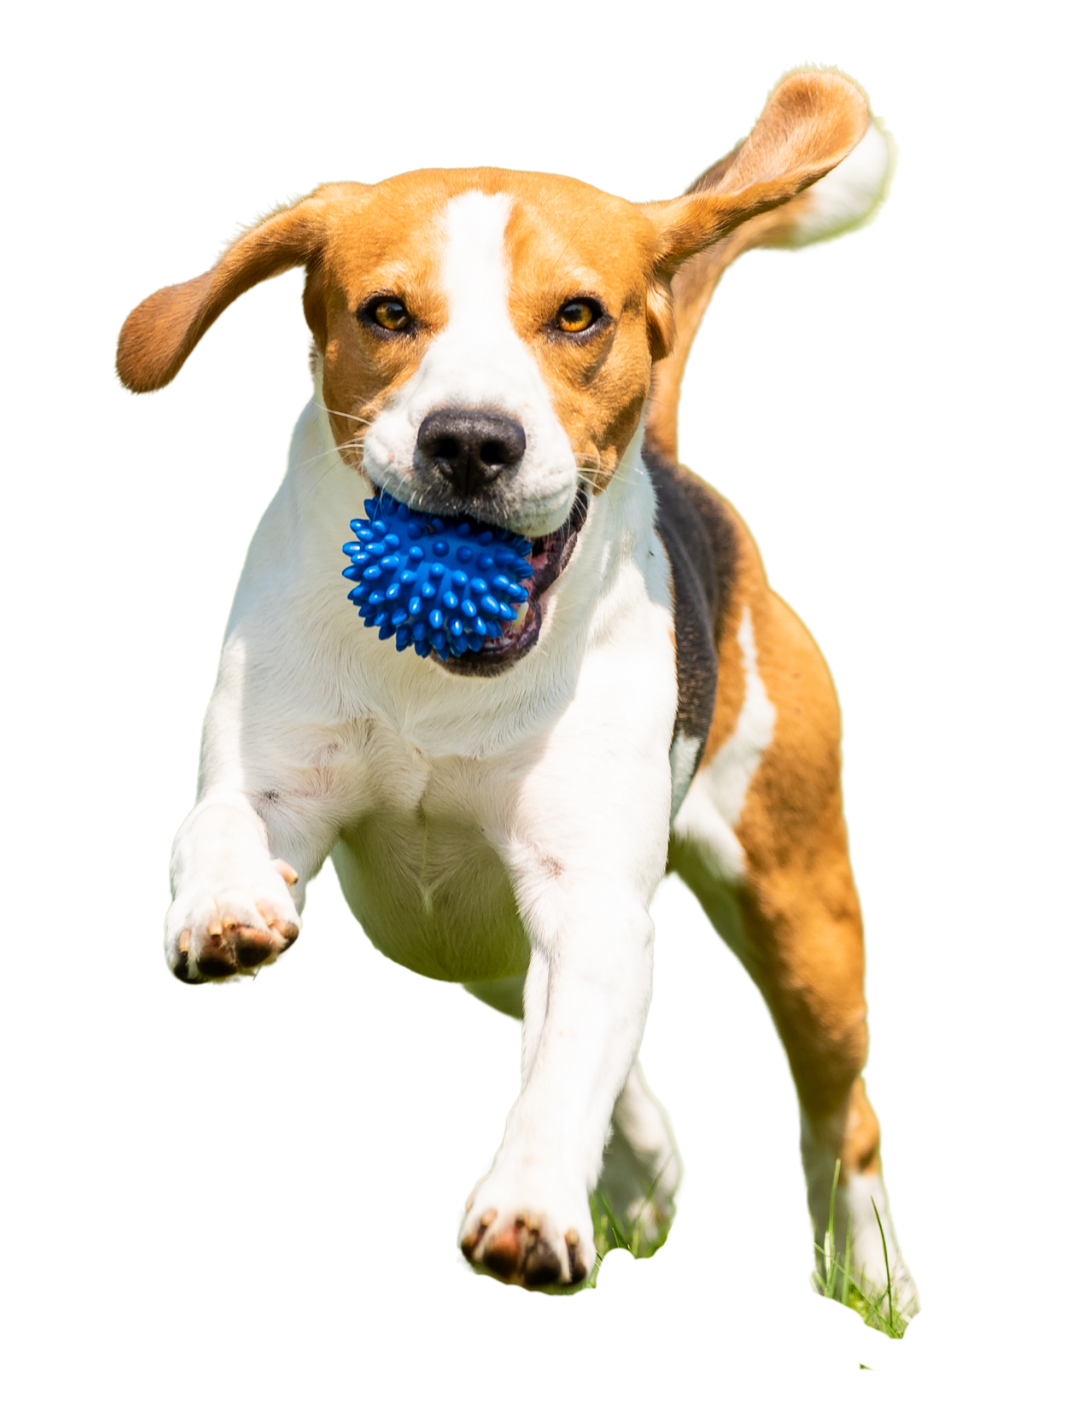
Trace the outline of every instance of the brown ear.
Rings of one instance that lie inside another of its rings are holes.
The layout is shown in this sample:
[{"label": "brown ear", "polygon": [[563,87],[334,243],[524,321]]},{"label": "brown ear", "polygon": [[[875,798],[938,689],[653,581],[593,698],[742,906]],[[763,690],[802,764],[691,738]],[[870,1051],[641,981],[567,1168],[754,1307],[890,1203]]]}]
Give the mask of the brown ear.
[{"label": "brown ear", "polygon": [[697,190],[670,201],[646,204],[643,209],[656,226],[655,279],[668,280],[683,261],[716,242],[749,219],[792,199],[839,164],[864,136],[868,123],[868,105],[862,93],[848,78],[834,72],[802,71],[787,76],[773,91],[752,133],[732,157],[715,187]]},{"label": "brown ear", "polygon": [[236,240],[213,268],[192,280],[159,290],[144,301],[127,317],[119,336],[116,368],[123,385],[135,392],[156,391],[174,378],[201,337],[232,301],[256,284],[315,258],[324,240],[326,203],[319,189],[309,197],[269,217]]}]

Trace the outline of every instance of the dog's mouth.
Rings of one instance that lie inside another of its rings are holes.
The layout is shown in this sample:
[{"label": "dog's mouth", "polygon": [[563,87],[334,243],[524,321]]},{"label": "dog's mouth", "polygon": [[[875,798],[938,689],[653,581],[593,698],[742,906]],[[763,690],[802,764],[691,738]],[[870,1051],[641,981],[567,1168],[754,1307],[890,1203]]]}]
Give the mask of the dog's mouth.
[{"label": "dog's mouth", "polygon": [[[589,511],[586,491],[579,491],[567,520],[557,529],[543,536],[530,539],[529,573],[524,575],[508,572],[515,577],[513,583],[527,591],[527,601],[508,601],[515,616],[510,622],[502,616],[496,616],[503,632],[495,638],[484,638],[481,648],[442,654],[428,644],[424,652],[447,671],[463,675],[491,676],[500,673],[528,653],[538,641],[543,621],[542,597],[566,568]],[[378,499],[384,495],[382,489],[372,482],[373,496]],[[387,594],[392,595],[396,587],[391,586]]]},{"label": "dog's mouth", "polygon": [[501,672],[527,654],[538,641],[543,617],[541,598],[566,568],[587,515],[588,505],[586,493],[580,491],[567,521],[555,531],[532,540],[531,575],[518,581],[529,593],[528,602],[513,604],[517,619],[506,624],[501,637],[486,640],[482,649],[443,659],[434,653],[434,658],[448,671],[460,674],[490,676]]}]

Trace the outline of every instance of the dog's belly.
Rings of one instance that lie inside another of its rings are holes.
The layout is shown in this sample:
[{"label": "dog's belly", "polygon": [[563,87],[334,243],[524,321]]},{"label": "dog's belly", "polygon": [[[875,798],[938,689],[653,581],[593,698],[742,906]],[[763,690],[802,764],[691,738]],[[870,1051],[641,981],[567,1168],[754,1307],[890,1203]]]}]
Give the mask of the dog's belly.
[{"label": "dog's belly", "polygon": [[526,973],[530,949],[505,868],[479,829],[453,821],[426,819],[415,814],[379,809],[364,816],[357,825],[342,831],[331,855],[347,903],[375,946],[393,961],[428,977],[457,982],[510,978]]}]

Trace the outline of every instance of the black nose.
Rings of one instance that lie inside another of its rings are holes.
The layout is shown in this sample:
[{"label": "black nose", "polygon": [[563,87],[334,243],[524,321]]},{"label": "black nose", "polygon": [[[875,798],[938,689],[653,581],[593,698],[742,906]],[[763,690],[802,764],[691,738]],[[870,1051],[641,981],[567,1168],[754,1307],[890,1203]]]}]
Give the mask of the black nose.
[{"label": "black nose", "polygon": [[442,409],[429,414],[420,426],[417,438],[417,448],[461,494],[475,494],[518,463],[526,450],[525,431],[519,423],[503,415],[480,410],[458,409]]}]

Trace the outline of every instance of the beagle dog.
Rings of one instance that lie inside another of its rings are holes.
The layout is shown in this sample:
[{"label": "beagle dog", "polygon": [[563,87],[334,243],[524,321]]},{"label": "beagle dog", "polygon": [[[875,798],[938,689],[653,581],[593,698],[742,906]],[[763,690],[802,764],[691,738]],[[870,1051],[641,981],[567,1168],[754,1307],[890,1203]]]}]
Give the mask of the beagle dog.
[{"label": "beagle dog", "polygon": [[[350,909],[378,949],[409,970],[462,984],[486,1003],[522,1018],[522,1085],[492,1167],[468,1197],[459,1245],[475,1267],[527,1287],[574,1285],[591,1272],[596,1257],[589,1196],[599,1183],[628,1222],[664,1234],[681,1171],[669,1126],[636,1061],[652,987],[651,899],[667,869],[680,873],[765,996],[788,1056],[800,1101],[802,1154],[815,1233],[823,1241],[837,1166],[836,1244],[864,1285],[884,1287],[881,1218],[899,1311],[915,1310],[915,1290],[897,1249],[881,1174],[878,1124],[860,1079],[867,1048],[862,929],[841,812],[839,711],[830,675],[807,629],[768,585],[756,547],[734,508],[676,461],[676,411],[685,358],[722,270],[754,245],[803,245],[860,223],[880,200],[890,152],[856,85],[834,71],[793,72],[776,87],[750,136],[678,198],[635,205],[569,178],[491,169],[418,171],[376,184],[329,183],[248,229],[203,276],[154,293],[129,315],[119,339],[118,375],[136,393],[164,387],[225,308],[259,281],[304,265],[304,309],[313,340],[314,395],[295,426],[287,475],[257,528],[235,597],[204,729],[197,801],[175,840],[164,949],[170,970],[188,984],[227,978],[273,964],[297,937],[306,886],[330,855]],[[341,547],[365,499],[385,492],[424,517],[465,516],[532,542],[528,597],[498,637],[455,657],[417,657],[370,633],[347,601]]]}]

